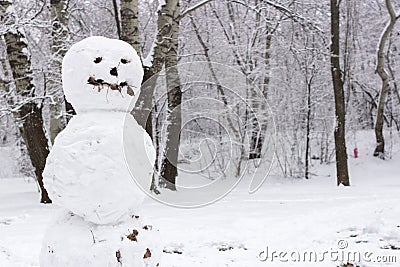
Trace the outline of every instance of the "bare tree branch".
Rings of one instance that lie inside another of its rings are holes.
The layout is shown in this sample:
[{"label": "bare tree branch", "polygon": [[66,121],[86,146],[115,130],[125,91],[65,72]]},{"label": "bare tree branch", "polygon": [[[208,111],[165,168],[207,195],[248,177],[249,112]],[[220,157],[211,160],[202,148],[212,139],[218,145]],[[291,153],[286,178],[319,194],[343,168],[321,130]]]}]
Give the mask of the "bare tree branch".
[{"label": "bare tree branch", "polygon": [[197,4],[189,8],[182,12],[180,16],[179,15],[178,20],[182,19],[182,18],[199,8],[203,6],[212,1],[214,0],[205,0],[201,2],[200,2]]}]

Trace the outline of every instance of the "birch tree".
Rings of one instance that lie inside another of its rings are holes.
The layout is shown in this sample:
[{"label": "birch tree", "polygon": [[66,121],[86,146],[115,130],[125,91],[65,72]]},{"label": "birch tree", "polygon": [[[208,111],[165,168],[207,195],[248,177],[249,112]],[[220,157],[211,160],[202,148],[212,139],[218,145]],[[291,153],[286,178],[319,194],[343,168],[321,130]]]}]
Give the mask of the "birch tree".
[{"label": "birch tree", "polygon": [[63,110],[64,106],[68,114],[75,114],[70,103],[66,102],[62,89],[61,70],[62,60],[67,51],[66,41],[69,34],[67,26],[68,26],[68,0],[50,0],[51,28],[51,51],[52,57],[50,60],[50,67],[48,84],[53,100],[50,106],[50,139],[53,144],[54,140],[58,133],[64,129],[66,122]]},{"label": "birch tree", "polygon": [[138,0],[120,0],[121,26],[121,40],[122,40],[130,44],[134,47],[140,57],[141,52],[140,49],[140,40],[139,31],[138,24],[139,26],[138,17],[139,13],[138,4]]},{"label": "birch tree", "polygon": [[170,46],[166,54],[165,62],[166,76],[167,92],[168,106],[166,124],[167,122],[166,139],[164,155],[161,167],[161,176],[165,181],[165,186],[172,190],[176,190],[175,181],[177,174],[177,164],[178,160],[180,139],[181,121],[181,107],[182,95],[178,67],[178,51],[179,21],[180,11],[179,0],[175,0],[176,3],[171,26],[171,33]]},{"label": "birch tree", "polygon": [[134,109],[132,112],[135,118],[142,127],[146,129],[147,133],[152,137],[153,137],[151,116],[152,104],[153,95],[154,95],[155,84],[158,73],[163,69],[166,54],[170,47],[170,41],[172,37],[172,26],[174,13],[177,7],[177,0],[167,0],[164,5],[161,6],[158,12],[157,23],[157,31],[156,36],[150,51],[144,63],[144,76],[142,84],[143,86]]},{"label": "birch tree", "polygon": [[42,110],[43,104],[36,99],[36,89],[33,81],[30,57],[28,53],[28,48],[22,30],[13,24],[15,22],[13,14],[6,9],[12,4],[6,0],[0,0],[0,15],[2,22],[8,29],[3,36],[6,46],[7,55],[15,88],[15,97],[16,101],[9,103],[16,106],[14,116],[18,123],[19,129],[28,151],[41,191],[41,203],[52,203],[45,188],[44,187],[42,174],[49,151],[48,142],[43,126]]},{"label": "birch tree", "polygon": [[177,174],[177,162],[179,151],[179,133],[181,126],[181,113],[180,109],[181,99],[181,94],[179,75],[177,66],[178,62],[178,51],[179,43],[178,41],[180,20],[185,16],[211,1],[212,0],[205,0],[195,5],[180,13],[180,9],[179,0],[166,0],[160,7],[158,11],[157,26],[157,33],[155,39],[148,56],[144,60],[144,78],[142,84],[142,89],[135,107],[132,113],[140,125],[145,128],[147,132],[151,137],[153,136],[152,115],[152,101],[156,83],[159,72],[165,67],[166,71],[168,107],[167,128],[165,149],[160,170],[161,179],[165,186],[171,190],[175,190],[175,181]]},{"label": "birch tree", "polygon": [[379,103],[377,109],[377,113],[375,127],[376,147],[373,154],[376,158],[377,157],[384,159],[385,147],[385,142],[383,132],[384,116],[384,112],[386,100],[390,85],[390,80],[386,65],[385,58],[385,52],[386,42],[391,32],[397,21],[400,17],[400,15],[396,15],[396,13],[392,4],[391,0],[385,0],[386,8],[389,14],[390,18],[381,35],[378,43],[377,52],[377,59],[376,72],[379,76],[382,84],[379,99]]}]

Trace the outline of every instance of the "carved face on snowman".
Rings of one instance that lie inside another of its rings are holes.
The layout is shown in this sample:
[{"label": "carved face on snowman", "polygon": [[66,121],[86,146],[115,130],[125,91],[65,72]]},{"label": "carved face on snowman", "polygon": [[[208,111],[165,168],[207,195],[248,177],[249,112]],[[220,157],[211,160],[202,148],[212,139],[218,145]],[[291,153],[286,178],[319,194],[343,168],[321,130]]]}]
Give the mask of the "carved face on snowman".
[{"label": "carved face on snowman", "polygon": [[143,75],[143,71],[140,59],[135,50],[127,43],[119,40],[96,36],[87,38],[73,45],[68,51],[64,58],[62,68],[62,73],[63,87],[66,98],[74,107],[77,113],[93,110],[104,110],[129,112],[133,108],[138,96]]}]

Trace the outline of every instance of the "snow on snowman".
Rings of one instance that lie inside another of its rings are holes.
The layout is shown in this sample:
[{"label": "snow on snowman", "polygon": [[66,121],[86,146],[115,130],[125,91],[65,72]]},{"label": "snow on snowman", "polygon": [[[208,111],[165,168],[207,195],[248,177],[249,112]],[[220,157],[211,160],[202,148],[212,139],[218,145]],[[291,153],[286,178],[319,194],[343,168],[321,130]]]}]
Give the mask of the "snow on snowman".
[{"label": "snow on snowman", "polygon": [[[43,175],[45,184],[54,203],[64,208],[49,226],[44,238],[40,259],[41,267],[69,267],[83,266],[87,267],[132,266],[159,266],[161,251],[159,243],[159,233],[150,225],[146,224],[138,212],[145,195],[136,184],[135,180],[140,184],[150,186],[155,158],[155,151],[150,138],[144,130],[129,113],[138,98],[143,75],[143,71],[140,59],[133,47],[123,41],[101,37],[89,37],[73,45],[63,59],[62,72],[63,87],[66,98],[74,107],[77,115],[72,118],[67,126],[57,137],[47,160]],[[134,151],[134,166],[128,169],[124,153],[124,145],[130,145],[130,151]]]}]

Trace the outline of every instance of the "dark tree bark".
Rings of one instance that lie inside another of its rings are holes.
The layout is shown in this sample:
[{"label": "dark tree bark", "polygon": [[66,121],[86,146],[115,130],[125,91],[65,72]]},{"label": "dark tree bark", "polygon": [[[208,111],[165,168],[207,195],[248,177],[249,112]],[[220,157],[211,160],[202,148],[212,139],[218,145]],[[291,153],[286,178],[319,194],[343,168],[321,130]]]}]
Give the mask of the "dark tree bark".
[{"label": "dark tree bark", "polygon": [[[67,0],[51,0],[50,2],[52,30],[51,35],[51,47],[52,57],[50,61],[50,67],[48,83],[48,87],[53,97],[54,103],[51,104],[50,109],[50,139],[53,144],[56,136],[65,128],[66,124],[71,116],[75,115],[75,111],[70,103],[66,101],[63,93],[61,77],[61,72],[62,60],[67,51],[66,41],[69,36],[68,27],[67,29],[69,18],[67,9],[68,5]],[[63,117],[62,106],[63,101],[65,103],[66,117]]]},{"label": "dark tree bark", "polygon": [[336,156],[337,184],[341,184],[346,186],[350,185],[348,170],[345,134],[345,112],[346,114],[345,106],[343,86],[340,64],[340,23],[340,0],[330,0],[331,18],[331,45],[330,49],[331,55],[331,72],[334,91],[336,123],[334,133]]},{"label": "dark tree bark", "polygon": [[384,52],[387,40],[395,24],[400,17],[396,15],[394,9],[390,0],[385,1],[388,12],[390,16],[390,20],[386,26],[381,36],[378,44],[377,57],[377,65],[376,70],[382,82],[382,86],[379,99],[379,103],[377,109],[377,114],[375,126],[376,146],[373,155],[382,159],[384,159],[385,148],[385,144],[383,132],[384,116],[384,110],[386,99],[389,89],[389,76],[387,71],[385,68],[385,59]]},{"label": "dark tree bark", "polygon": [[309,163],[310,141],[311,121],[311,81],[307,81],[307,117],[306,130],[306,134],[305,163],[305,179],[309,179]]},{"label": "dark tree bark", "polygon": [[66,100],[65,95],[64,97],[65,107],[67,114],[67,123],[72,117],[72,116],[76,115],[76,112],[71,103]]},{"label": "dark tree bark", "polygon": [[159,73],[164,65],[167,51],[170,49],[172,36],[171,26],[173,23],[175,9],[177,8],[177,1],[173,0],[167,0],[165,4],[161,8],[158,13],[157,26],[157,35],[150,54],[152,61],[150,66],[144,66],[144,76],[142,84],[142,88],[134,109],[132,113],[137,121],[146,131],[150,137],[153,137],[152,117],[151,109],[152,111],[152,100],[154,93],[158,72]]},{"label": "dark tree bark", "polygon": [[[255,118],[256,127],[253,130],[251,137],[249,159],[260,159],[262,156],[262,149],[265,138],[265,134],[267,129],[267,121],[258,121]],[[266,39],[264,57],[265,70],[265,74],[262,87],[262,92],[265,99],[264,101],[261,101],[261,110],[266,114],[267,107],[266,106],[266,101],[268,94],[269,85],[270,81],[270,60],[271,52],[270,52],[272,37],[272,33],[268,33]],[[267,118],[261,118],[266,119]]]},{"label": "dark tree bark", "polygon": [[204,0],[186,10],[177,16],[176,9],[179,8],[179,0],[166,0],[164,6],[163,4],[158,12],[157,25],[157,34],[150,53],[152,60],[149,66],[144,65],[144,76],[142,84],[142,88],[138,100],[132,113],[139,124],[143,126],[151,137],[153,136],[152,128],[152,119],[151,115],[152,105],[152,99],[154,92],[157,76],[164,66],[167,52],[171,49],[171,43],[173,31],[172,32],[173,25],[175,25],[184,17],[212,1],[213,0]]},{"label": "dark tree bark", "polygon": [[[161,8],[158,13],[157,26],[157,35],[150,54],[152,61],[150,66],[144,66],[144,76],[141,91],[139,97],[132,114],[140,125],[144,128],[149,135],[153,140],[152,109],[152,101],[158,75],[165,63],[166,69],[173,66],[172,70],[167,71],[167,85],[171,92],[168,93],[168,106],[170,109],[170,101],[176,97],[172,97],[173,92],[177,90],[174,88],[176,81],[173,77],[176,77],[174,72],[177,62],[177,41],[178,28],[174,34],[173,27],[179,26],[179,19],[176,12],[179,7],[178,0],[167,0],[165,4],[161,6]],[[165,158],[161,166],[161,184],[170,189],[175,191],[175,179],[177,174],[176,167],[177,159],[174,164],[175,153],[179,153],[175,150],[166,148],[164,155]],[[169,146],[172,147],[178,141],[175,137],[171,137]],[[175,120],[176,117],[181,115],[174,112],[168,115],[170,119]],[[173,41],[172,41],[176,34],[176,48]],[[166,63],[167,57],[172,61],[168,63],[168,67]],[[180,92],[179,76],[178,78],[178,87]],[[155,182],[153,181],[152,186],[155,190]],[[173,130],[170,126],[166,131]]]},{"label": "dark tree bark", "polygon": [[42,110],[36,103],[30,103],[23,105],[20,110],[18,115],[22,120],[22,124],[20,127],[21,134],[27,147],[27,148],[32,165],[35,169],[35,173],[41,190],[41,203],[50,203],[52,202],[44,186],[43,182],[43,178],[42,174],[44,169],[47,157],[49,153],[48,142],[43,129],[43,125]]},{"label": "dark tree bark", "polygon": [[164,179],[161,183],[166,182],[165,186],[171,190],[175,190],[175,181],[177,174],[177,159],[179,152],[179,145],[180,139],[179,135],[181,124],[181,114],[180,110],[181,98],[181,93],[179,75],[176,66],[178,62],[178,45],[179,23],[182,18],[211,1],[207,0],[202,1],[180,14],[179,0],[166,0],[158,12],[157,27],[157,34],[150,53],[152,59],[150,65],[144,67],[144,77],[141,92],[132,114],[141,126],[145,128],[146,132],[153,138],[152,113],[152,103],[157,77],[163,66],[165,66],[168,92],[168,107],[169,111],[168,116],[167,139],[166,148],[164,152],[164,158],[161,165],[161,175]]},{"label": "dark tree bark", "polygon": [[175,183],[177,172],[177,164],[179,152],[181,124],[181,105],[182,95],[179,74],[177,65],[178,63],[178,54],[179,16],[179,0],[174,0],[177,2],[174,14],[174,19],[171,26],[171,40],[170,49],[167,51],[165,65],[166,73],[167,93],[168,105],[166,141],[163,161],[161,167],[161,178],[165,180],[165,185],[167,189],[176,190]]},{"label": "dark tree bark", "polygon": [[116,24],[117,30],[118,38],[121,39],[121,25],[119,16],[119,12],[118,7],[117,0],[112,0],[114,11],[114,16]]},{"label": "dark tree bark", "polygon": [[134,47],[140,57],[140,39],[138,25],[138,0],[121,0],[120,4],[121,22],[121,34],[120,38]]},{"label": "dark tree bark", "polygon": [[[42,109],[42,105],[29,98],[35,97],[35,88],[32,77],[31,62],[27,52],[27,44],[25,43],[23,34],[18,31],[5,33],[4,38],[6,45],[7,55],[11,69],[12,76],[14,80],[18,99],[22,100],[22,105],[14,115],[18,123],[20,132],[28,151],[41,191],[41,203],[52,203],[45,188],[44,187],[42,173],[44,169],[46,161],[49,151],[47,138],[43,126]],[[6,8],[10,3],[7,1],[0,1],[0,15],[6,14]]]}]

